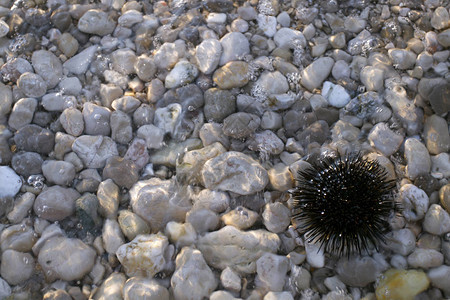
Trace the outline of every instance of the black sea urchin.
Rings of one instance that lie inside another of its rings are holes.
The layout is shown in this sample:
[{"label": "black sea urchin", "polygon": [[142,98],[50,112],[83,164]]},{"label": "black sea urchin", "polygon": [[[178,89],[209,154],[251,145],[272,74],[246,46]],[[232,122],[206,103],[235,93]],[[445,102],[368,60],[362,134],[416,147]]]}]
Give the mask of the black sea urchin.
[{"label": "black sea urchin", "polygon": [[351,154],[336,159],[328,158],[314,166],[300,172],[297,186],[293,193],[294,205],[293,217],[298,224],[298,230],[304,234],[308,242],[319,243],[321,248],[332,254],[343,255],[349,255],[353,253],[360,253],[372,243],[376,248],[379,242],[384,242],[384,234],[390,230],[390,226],[387,220],[391,213],[397,209],[393,196],[395,182],[387,179],[386,170],[376,161],[366,160],[359,154]]}]

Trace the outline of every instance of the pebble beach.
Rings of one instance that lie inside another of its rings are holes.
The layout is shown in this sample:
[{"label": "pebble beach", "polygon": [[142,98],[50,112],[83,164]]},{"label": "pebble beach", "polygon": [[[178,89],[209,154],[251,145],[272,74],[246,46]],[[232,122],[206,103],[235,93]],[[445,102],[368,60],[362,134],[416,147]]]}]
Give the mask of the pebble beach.
[{"label": "pebble beach", "polygon": [[[234,0],[180,0],[162,1],[140,0],[0,0],[0,299],[93,300],[134,299],[161,300],[227,300],[238,299],[265,300],[433,300],[450,298],[450,71],[450,2],[446,0]],[[385,242],[360,254],[340,257],[325,251],[298,231],[292,218],[293,200],[291,196],[299,173],[327,157],[359,152],[366,160],[376,160],[386,171],[389,179],[396,182],[395,202],[403,209],[388,219],[391,229]]]}]

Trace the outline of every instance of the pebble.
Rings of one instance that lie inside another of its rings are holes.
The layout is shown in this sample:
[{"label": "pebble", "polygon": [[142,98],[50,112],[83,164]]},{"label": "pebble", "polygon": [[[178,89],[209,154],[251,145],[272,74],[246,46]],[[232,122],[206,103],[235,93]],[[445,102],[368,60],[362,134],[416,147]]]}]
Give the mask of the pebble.
[{"label": "pebble", "polygon": [[266,205],[262,214],[263,223],[266,228],[270,231],[274,233],[280,233],[284,231],[289,226],[290,222],[290,210],[280,202],[273,203],[266,204]]},{"label": "pebble", "polygon": [[[207,264],[202,254],[199,250],[187,247],[184,247],[177,256],[176,261],[176,268],[175,272],[171,278],[171,286],[172,286],[175,299],[188,299],[192,300],[207,297],[216,289],[218,283],[213,273]],[[191,288],[195,285],[195,289]]]},{"label": "pebble", "polygon": [[257,19],[259,29],[262,30],[265,35],[270,38],[274,36],[277,31],[277,21],[276,17],[262,14],[258,14]]},{"label": "pebble", "polygon": [[445,119],[437,115],[433,115],[426,118],[423,130],[423,135],[425,142],[425,144],[430,154],[435,155],[444,152],[448,152],[450,148],[450,137],[449,133],[448,124]]},{"label": "pebble", "polygon": [[399,192],[399,196],[402,202],[402,213],[407,221],[417,221],[422,219],[425,215],[428,209],[429,203],[429,199],[426,193],[421,189],[411,184],[405,184],[400,188]]},{"label": "pebble", "polygon": [[293,175],[290,171],[288,166],[282,163],[278,163],[268,170],[268,174],[271,187],[275,190],[284,192],[288,191],[294,187]]},{"label": "pebble", "polygon": [[236,60],[243,60],[244,56],[250,53],[250,47],[249,42],[243,34],[239,32],[231,32],[224,35],[220,40],[222,48],[222,52],[219,63],[221,67],[222,66],[231,61]]},{"label": "pebble", "polygon": [[379,151],[385,156],[388,157],[397,152],[403,142],[403,136],[391,130],[386,123],[377,123],[371,130],[368,136],[369,141],[371,146],[375,148]]},{"label": "pebble", "polygon": [[440,235],[450,232],[450,216],[448,212],[438,204],[432,204],[428,210],[425,216],[423,224],[423,229],[431,234]]},{"label": "pebble", "polygon": [[124,187],[129,189],[138,181],[139,177],[139,170],[135,164],[131,160],[124,159],[118,156],[112,156],[107,158],[105,166],[103,169],[103,179],[111,179],[120,187]]},{"label": "pebble", "polygon": [[234,292],[239,292],[241,289],[241,279],[239,275],[232,269],[228,267],[221,272],[220,277],[220,281],[223,286],[228,290]]},{"label": "pebble", "polygon": [[427,249],[417,248],[407,257],[408,264],[413,268],[418,268],[427,269],[440,266],[443,264],[444,258],[443,254],[433,249]]},{"label": "pebble", "polygon": [[285,284],[287,277],[286,275],[289,269],[289,262],[287,257],[273,254],[271,253],[266,253],[259,258],[256,262],[256,266],[257,274],[255,280],[256,287],[260,287],[270,291],[277,292],[281,292]]},{"label": "pebble", "polygon": [[110,132],[110,119],[111,111],[107,108],[99,106],[89,102],[84,103],[82,112],[84,121],[85,133],[88,135],[109,136]]},{"label": "pebble", "polygon": [[125,269],[126,274],[130,277],[136,276],[151,277],[155,276],[159,272],[163,270],[166,264],[165,253],[169,245],[168,239],[160,233],[154,234],[139,235],[129,243],[124,244],[119,247],[116,253],[118,259]]},{"label": "pebble", "polygon": [[278,71],[273,72],[263,72],[255,84],[259,86],[262,90],[264,94],[270,95],[277,94],[284,94],[289,90],[289,86],[286,77]]},{"label": "pebble", "polygon": [[143,139],[146,143],[146,147],[149,149],[160,149],[163,145],[164,136],[164,132],[163,129],[161,129],[151,124],[149,125],[144,125],[137,129],[137,137]]},{"label": "pebble", "polygon": [[147,55],[144,54],[138,57],[137,57],[135,62],[134,67],[136,73],[139,78],[140,79],[145,82],[151,81],[155,74],[157,70],[157,68],[153,58],[147,56]]},{"label": "pebble", "polygon": [[26,125],[30,124],[32,121],[34,113],[37,107],[37,100],[33,98],[22,98],[15,103],[9,117],[8,124],[12,129],[17,130]]},{"label": "pebble", "polygon": [[416,237],[411,230],[407,228],[397,230],[393,231],[387,235],[387,241],[386,246],[394,252],[400,254],[404,256],[408,255],[415,249],[416,241]]},{"label": "pebble", "polygon": [[116,25],[112,18],[109,17],[107,13],[101,10],[97,9],[90,9],[83,14],[79,20],[77,25],[78,29],[82,32],[103,36],[110,34],[114,31]]},{"label": "pebble", "polygon": [[77,137],[81,135],[83,133],[84,129],[84,124],[83,115],[78,109],[74,108],[66,108],[62,113],[60,116],[60,121],[62,126],[67,133],[73,136]]},{"label": "pebble", "polygon": [[439,191],[439,196],[441,205],[444,207],[447,212],[450,212],[450,184],[445,184],[447,185],[442,186]]},{"label": "pebble", "polygon": [[49,221],[58,221],[62,220],[67,217],[72,215],[75,211],[75,203],[76,199],[80,197],[80,194],[75,190],[71,188],[64,188],[56,185],[48,188],[40,193],[35,199],[33,208],[38,217],[45,219]]},{"label": "pebble", "polygon": [[134,74],[135,70],[134,65],[135,65],[137,58],[134,51],[128,48],[123,48],[125,49],[119,49],[115,51],[111,54],[111,60],[112,68],[116,71],[124,75]]},{"label": "pebble", "polygon": [[181,142],[170,141],[167,146],[153,153],[153,154],[150,158],[150,162],[157,165],[162,165],[171,167],[175,167],[178,159],[182,153],[195,149],[201,148],[201,140],[194,138],[190,138],[180,143]]},{"label": "pebble", "polygon": [[388,269],[382,276],[376,288],[376,299],[397,299],[401,300],[412,299],[429,288],[430,281],[425,273],[420,270],[410,270]]},{"label": "pebble", "polygon": [[197,236],[196,230],[194,228],[191,223],[184,223],[184,224],[176,222],[170,222],[166,224],[165,233],[168,237],[171,243],[176,245],[176,247],[181,248],[185,246],[190,246],[194,244],[196,240]]},{"label": "pebble", "polygon": [[[344,79],[350,77],[350,68],[348,64],[348,63],[343,60],[338,60],[334,65],[331,73],[333,77],[337,80]],[[364,82],[362,79],[360,80],[363,82]]]},{"label": "pebble", "polygon": [[142,22],[143,18],[142,13],[136,10],[131,9],[122,14],[118,19],[118,24],[121,26],[125,27],[130,28],[134,25],[138,23]]},{"label": "pebble", "polygon": [[359,256],[354,256],[349,258],[344,257],[340,259],[337,263],[336,267],[336,271],[340,280],[347,285],[357,287],[363,287],[370,283],[375,281],[380,274],[387,269],[388,266],[386,262],[380,265],[380,261],[368,256],[363,257]]},{"label": "pebble", "polygon": [[23,221],[23,219],[27,216],[30,209],[32,209],[34,203],[35,197],[35,195],[29,192],[26,192],[18,197],[14,203],[14,207],[12,211],[8,213],[7,217],[9,221],[13,224],[17,224]]},{"label": "pebble", "polygon": [[68,72],[76,75],[80,75],[86,73],[87,70],[92,61],[93,61],[95,53],[99,50],[98,46],[94,45],[85,49],[69,59],[65,62],[63,64],[63,68],[67,70]]},{"label": "pebble", "polygon": [[434,11],[431,17],[430,23],[433,27],[434,28],[438,30],[447,28],[450,24],[449,25],[450,20],[449,13],[447,9],[443,7],[439,7],[434,10]]},{"label": "pebble", "polygon": [[126,210],[121,210],[118,216],[118,220],[121,230],[128,240],[133,240],[137,235],[144,234],[150,234],[150,228],[146,222],[142,218],[130,211]]},{"label": "pebble", "polygon": [[320,87],[325,79],[327,78],[331,71],[334,64],[334,60],[329,57],[321,57],[312,63],[306,68],[301,72],[301,79],[300,81],[303,86],[310,91]]},{"label": "pebble", "polygon": [[283,27],[285,28],[280,28],[275,34],[273,38],[274,41],[277,47],[282,48],[290,49],[294,49],[296,46],[296,44],[299,44],[302,49],[306,46],[306,40],[304,36],[300,31],[289,28]]},{"label": "pebble", "polygon": [[337,108],[341,108],[348,104],[350,100],[350,96],[347,92],[342,86],[338,85],[336,85],[328,81],[326,81],[323,85],[322,92],[322,96],[327,100],[330,105]]},{"label": "pebble", "polygon": [[166,42],[155,52],[154,57],[154,61],[158,68],[162,70],[171,69],[176,64],[180,57],[177,48],[176,44]]},{"label": "pebble", "polygon": [[244,86],[248,83],[249,79],[248,73],[249,69],[248,63],[239,61],[232,61],[227,63],[223,66],[215,71],[213,75],[213,81],[220,89],[225,90],[235,88],[239,88]]},{"label": "pebble", "polygon": [[11,294],[11,288],[7,282],[2,278],[0,278],[0,297],[5,298],[9,297]]},{"label": "pebble", "polygon": [[0,166],[0,178],[3,178],[0,182],[0,198],[6,198],[10,197],[12,198],[16,196],[22,186],[22,181],[20,177],[14,172],[14,170],[7,166]]},{"label": "pebble", "polygon": [[77,52],[79,48],[79,44],[77,40],[70,33],[66,32],[62,34],[61,35],[57,40],[57,43],[58,47],[65,56],[69,58],[75,55]]},{"label": "pebble", "polygon": [[30,63],[26,60],[22,58],[13,58],[5,63],[0,69],[0,73],[5,81],[15,82],[19,79],[20,75],[26,72],[33,72],[33,68]]},{"label": "pebble", "polygon": [[236,139],[240,139],[245,138],[249,136],[259,127],[260,123],[260,118],[256,115],[240,112],[229,115],[223,121],[223,133],[226,135]]},{"label": "pebble", "polygon": [[224,191],[230,191],[242,195],[247,195],[255,193],[264,189],[268,182],[268,178],[267,171],[256,161],[243,153],[231,151],[221,154],[214,158],[207,161],[204,165],[202,171],[202,178],[206,188]]},{"label": "pebble", "polygon": [[86,168],[102,168],[106,165],[106,160],[110,157],[119,155],[116,144],[112,139],[106,136],[99,136],[83,135],[77,138],[76,138],[72,145],[72,149],[75,154],[80,158]]},{"label": "pebble", "polygon": [[99,202],[99,206],[98,211],[103,217],[108,218],[115,218],[117,215],[119,204],[119,187],[110,179],[106,179],[99,184],[98,189],[96,194]]},{"label": "pebble", "polygon": [[110,254],[115,254],[119,247],[126,243],[120,227],[117,221],[112,219],[106,219],[103,224],[102,234],[103,246],[106,252]]},{"label": "pebble", "polygon": [[46,160],[42,165],[42,173],[49,183],[65,186],[70,186],[72,182],[76,175],[75,167],[72,163],[64,161],[50,160]]},{"label": "pebble", "polygon": [[127,279],[126,279],[125,275],[121,273],[114,272],[107,277],[96,291],[92,298],[95,300],[99,300],[108,297],[112,299],[119,299],[124,296],[125,298],[127,294],[123,295],[123,291],[124,285]]},{"label": "pebble", "polygon": [[67,281],[78,280],[82,279],[86,274],[90,272],[94,265],[96,256],[95,251],[90,247],[78,239],[62,237],[53,237],[46,241],[40,250],[38,256],[38,262],[41,267],[46,278],[49,282],[52,282],[59,279]]},{"label": "pebble", "polygon": [[[429,100],[433,110],[434,110],[436,114],[441,115],[442,115],[450,111],[450,101],[448,95],[450,92],[450,84],[440,84],[433,87],[430,94],[426,97]],[[420,87],[419,90],[420,92]]]},{"label": "pebble", "polygon": [[280,245],[280,239],[276,234],[267,232],[265,230],[241,231],[232,226],[226,226],[218,230],[204,235],[200,237],[197,243],[197,247],[203,254],[206,261],[210,266],[222,270],[228,267],[232,268],[240,273],[250,274],[256,272],[256,260],[261,257],[264,253],[275,253]]},{"label": "pebble", "polygon": [[405,147],[404,154],[407,161],[406,171],[407,175],[410,179],[414,179],[421,174],[428,173],[431,167],[431,160],[428,151],[425,146],[418,140],[414,138],[408,138],[405,142]]},{"label": "pebble", "polygon": [[20,224],[10,226],[3,230],[0,237],[1,243],[1,248],[2,252],[11,249],[16,251],[25,253],[31,251],[37,239],[36,234],[33,229],[28,225],[26,225],[26,221]]},{"label": "pebble", "polygon": [[118,143],[123,144],[128,144],[131,140],[133,136],[132,127],[132,121],[130,117],[124,112],[117,110],[111,113],[110,121],[111,131],[111,138]]},{"label": "pebble", "polygon": [[320,268],[324,267],[325,263],[325,259],[324,250],[320,248],[320,244],[314,243],[305,242],[305,246],[306,258],[308,264],[315,268]]},{"label": "pebble", "polygon": [[427,274],[430,281],[431,281],[432,285],[442,290],[446,296],[450,295],[450,288],[449,284],[450,272],[450,267],[446,265],[443,265],[429,270]]},{"label": "pebble", "polygon": [[82,86],[80,80],[76,77],[67,77],[63,79],[59,82],[59,87],[62,93],[68,95],[72,95],[77,96],[82,90]]},{"label": "pebble", "polygon": [[16,285],[21,284],[30,278],[33,274],[35,266],[35,261],[31,254],[19,252],[14,250],[9,250],[3,251],[2,255],[0,271],[2,278],[7,281],[11,285]]},{"label": "pebble", "polygon": [[145,299],[152,300],[160,300],[169,299],[169,294],[168,290],[154,279],[137,277],[133,277],[127,280],[123,288],[124,300],[131,300],[136,299],[141,297]]},{"label": "pebble", "polygon": [[41,168],[43,161],[42,157],[38,153],[32,152],[19,152],[13,156],[12,161],[12,166],[15,171],[19,174],[25,177],[35,174],[41,173]]},{"label": "pebble", "polygon": [[181,189],[178,188],[174,180],[162,180],[158,178],[150,178],[152,179],[137,182],[130,190],[130,203],[134,212],[146,221],[154,231],[161,230],[164,228],[169,221],[183,222],[185,219],[186,213],[190,210],[191,206],[187,193]]},{"label": "pebble", "polygon": [[178,62],[165,78],[165,88],[168,89],[175,88],[191,83],[198,75],[198,69],[192,64],[184,60]]},{"label": "pebble", "polygon": [[447,29],[441,32],[437,35],[437,39],[439,43],[440,44],[444,47],[449,47],[450,45],[450,29]]},{"label": "pebble", "polygon": [[31,61],[34,69],[36,73],[42,77],[46,84],[49,89],[56,87],[60,81],[62,77],[63,73],[62,65],[59,59],[52,53],[48,51],[44,50],[33,51]]},{"label": "pebble", "polygon": [[241,230],[247,229],[253,226],[257,220],[259,216],[257,213],[242,206],[239,206],[234,209],[222,215],[221,219],[225,225],[230,225],[235,227]]},{"label": "pebble", "polygon": [[24,72],[19,78],[17,82],[18,87],[25,96],[33,98],[39,98],[46,94],[47,89],[47,85],[43,78],[37,74],[32,73],[28,72]]},{"label": "pebble", "polygon": [[199,44],[196,48],[195,52],[195,56],[196,62],[200,71],[205,74],[210,74],[214,72],[218,66],[222,53],[222,48],[221,44],[218,40],[214,39],[206,39]]},{"label": "pebble", "polygon": [[361,71],[360,75],[360,79],[366,88],[367,91],[371,91],[382,92],[384,88],[384,80],[385,74],[384,70],[376,67],[370,66],[365,66]]}]

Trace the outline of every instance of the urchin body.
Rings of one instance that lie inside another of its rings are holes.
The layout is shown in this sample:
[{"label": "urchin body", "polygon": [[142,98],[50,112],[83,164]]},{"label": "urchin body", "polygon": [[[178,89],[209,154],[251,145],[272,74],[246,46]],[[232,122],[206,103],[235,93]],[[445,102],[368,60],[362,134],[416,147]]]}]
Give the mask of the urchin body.
[{"label": "urchin body", "polygon": [[393,199],[393,192],[396,186],[394,181],[388,179],[386,170],[376,161],[366,160],[359,154],[351,154],[336,159],[327,158],[316,165],[299,172],[298,185],[293,193],[294,205],[294,212],[293,216],[298,225],[298,230],[305,234],[305,238],[310,242],[319,243],[323,249],[333,254],[342,255],[348,255],[361,252],[368,249],[370,244],[377,247],[380,242],[384,242],[384,234],[391,230],[387,219],[396,209],[396,205]]}]

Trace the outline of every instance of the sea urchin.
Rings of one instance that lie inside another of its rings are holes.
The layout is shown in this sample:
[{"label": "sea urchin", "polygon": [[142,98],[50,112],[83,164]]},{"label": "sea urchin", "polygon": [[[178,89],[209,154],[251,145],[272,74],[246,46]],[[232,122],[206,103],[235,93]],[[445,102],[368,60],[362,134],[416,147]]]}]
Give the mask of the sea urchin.
[{"label": "sea urchin", "polygon": [[341,256],[353,253],[360,253],[368,248],[371,243],[377,248],[379,242],[384,242],[384,234],[391,230],[387,219],[397,207],[393,199],[393,193],[395,186],[395,182],[387,179],[387,172],[377,161],[367,160],[358,153],[336,158],[326,158],[318,164],[299,172],[298,184],[292,195],[294,200],[293,217],[298,225],[299,232],[303,234],[308,242],[319,243],[320,247],[330,253]]}]

